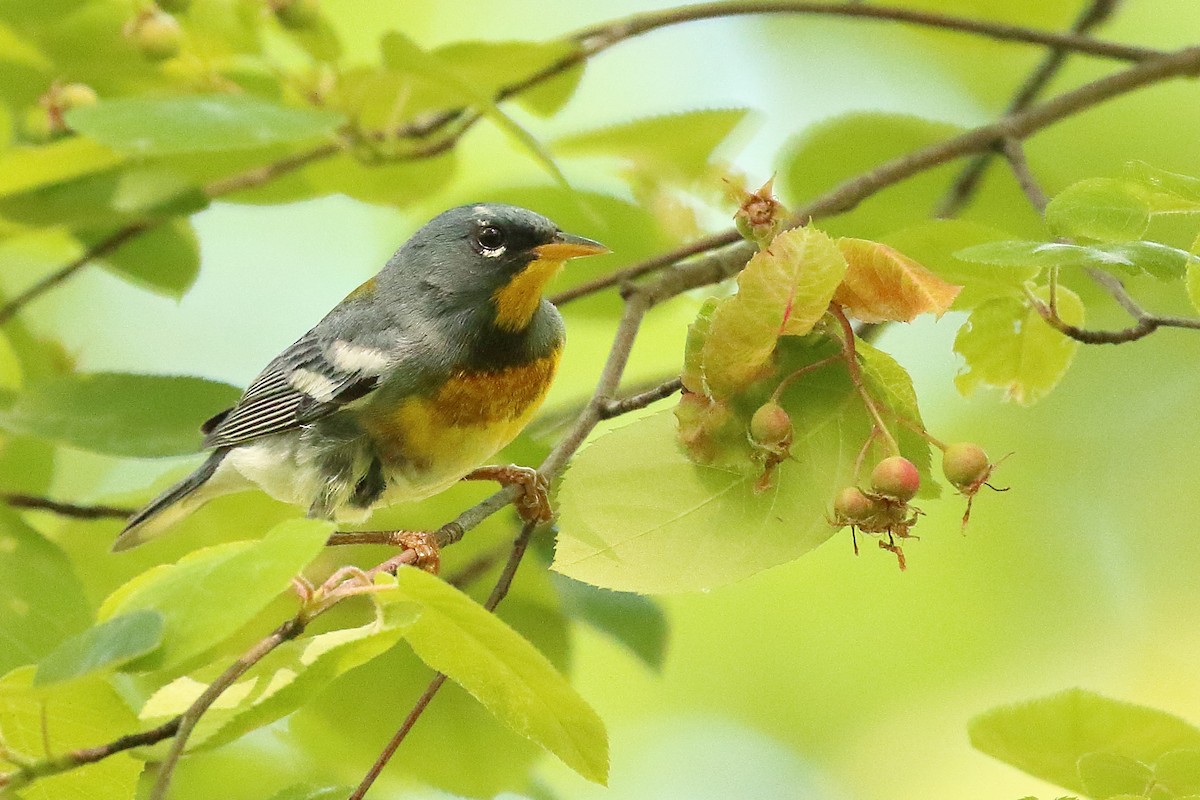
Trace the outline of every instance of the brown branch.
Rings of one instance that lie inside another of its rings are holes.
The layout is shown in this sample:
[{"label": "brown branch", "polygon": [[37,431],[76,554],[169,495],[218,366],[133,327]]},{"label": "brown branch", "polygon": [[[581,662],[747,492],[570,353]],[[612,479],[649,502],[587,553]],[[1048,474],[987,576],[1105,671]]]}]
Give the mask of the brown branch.
[{"label": "brown branch", "polygon": [[66,517],[91,520],[96,519],[118,518],[122,519],[127,518],[134,513],[134,509],[102,505],[82,505],[60,502],[39,496],[13,492],[0,492],[0,500],[12,507],[47,511]]},{"label": "brown branch", "polygon": [[[943,198],[934,215],[940,218],[949,218],[959,214],[975,194],[995,153],[990,150],[977,155],[967,163]],[[1012,114],[1020,111],[1032,104],[1063,66],[1071,49],[1055,45],[1046,54],[1036,69],[1029,75],[1008,104],[1004,114]],[[1119,4],[1119,0],[1092,0],[1081,12],[1070,29],[1073,34],[1083,35],[1108,19]]]},{"label": "brown branch", "polygon": [[682,388],[682,382],[681,378],[676,377],[650,389],[626,397],[605,402],[600,410],[601,419],[608,419],[623,415],[647,407],[653,403],[667,398],[679,392]]}]

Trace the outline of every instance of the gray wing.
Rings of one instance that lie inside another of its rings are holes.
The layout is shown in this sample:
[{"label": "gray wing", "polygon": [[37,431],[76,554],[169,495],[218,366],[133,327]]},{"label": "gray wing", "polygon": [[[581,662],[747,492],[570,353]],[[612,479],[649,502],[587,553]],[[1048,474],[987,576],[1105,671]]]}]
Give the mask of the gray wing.
[{"label": "gray wing", "polygon": [[383,374],[398,357],[388,349],[321,337],[318,328],[311,331],[274,359],[254,381],[234,407],[211,418],[202,427],[205,447],[225,447],[239,444],[267,435],[299,427],[328,415],[373,391],[379,384]]}]

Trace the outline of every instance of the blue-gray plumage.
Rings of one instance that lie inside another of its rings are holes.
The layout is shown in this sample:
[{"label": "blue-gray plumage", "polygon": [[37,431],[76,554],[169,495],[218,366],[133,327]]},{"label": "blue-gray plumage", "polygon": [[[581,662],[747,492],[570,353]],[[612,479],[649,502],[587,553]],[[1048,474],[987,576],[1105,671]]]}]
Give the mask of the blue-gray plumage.
[{"label": "blue-gray plumage", "polygon": [[268,364],[234,407],[214,417],[202,427],[213,453],[199,469],[133,516],[113,547],[124,550],[154,536],[213,497],[257,486],[275,498],[305,506],[310,516],[350,521],[365,518],[376,505],[425,497],[451,485],[492,456],[520,432],[544,397],[564,342],[563,321],[555,308],[542,297],[543,288],[568,258],[607,251],[596,242],[560,232],[550,220],[531,211],[507,205],[481,204],[454,208],[434,218],[397,251],[377,275],[352,292],[310,331]]}]

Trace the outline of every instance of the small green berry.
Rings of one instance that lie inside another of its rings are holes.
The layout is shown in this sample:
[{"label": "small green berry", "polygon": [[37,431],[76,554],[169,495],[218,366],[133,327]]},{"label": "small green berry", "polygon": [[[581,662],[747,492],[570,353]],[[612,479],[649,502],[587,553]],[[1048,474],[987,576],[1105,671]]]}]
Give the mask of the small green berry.
[{"label": "small green berry", "polygon": [[779,404],[773,401],[768,401],[756,410],[750,421],[750,437],[757,444],[763,447],[776,450],[785,449],[791,444],[793,437],[793,426],[789,415]]},{"label": "small green berry", "polygon": [[870,479],[873,490],[881,496],[891,499],[906,502],[914,497],[919,489],[920,481],[919,474],[914,464],[903,456],[893,456],[882,460],[873,468]]},{"label": "small green berry", "polygon": [[867,521],[876,514],[877,510],[875,502],[855,486],[849,486],[842,489],[837,496],[834,503],[835,513],[839,522],[848,523],[859,523]]},{"label": "small green berry", "polygon": [[178,55],[182,47],[183,33],[178,21],[171,15],[162,11],[150,11],[139,17],[132,25],[131,37],[146,58],[156,61],[166,60]]},{"label": "small green berry", "polygon": [[948,446],[943,455],[943,471],[948,481],[957,488],[963,491],[968,491],[979,486],[990,474],[992,466],[985,452],[979,445],[969,442],[958,442]]}]

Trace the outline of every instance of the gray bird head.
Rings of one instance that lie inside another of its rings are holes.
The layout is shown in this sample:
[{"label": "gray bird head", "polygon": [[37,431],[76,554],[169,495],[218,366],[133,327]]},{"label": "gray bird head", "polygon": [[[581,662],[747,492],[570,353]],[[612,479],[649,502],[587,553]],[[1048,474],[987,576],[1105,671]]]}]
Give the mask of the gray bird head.
[{"label": "gray bird head", "polygon": [[441,313],[453,316],[481,313],[499,329],[516,333],[526,327],[542,302],[542,291],[567,259],[608,252],[608,248],[594,241],[562,232],[548,218],[523,208],[501,204],[473,204],[450,209],[427,223],[392,257],[380,279],[395,278],[397,288],[420,291]]}]

